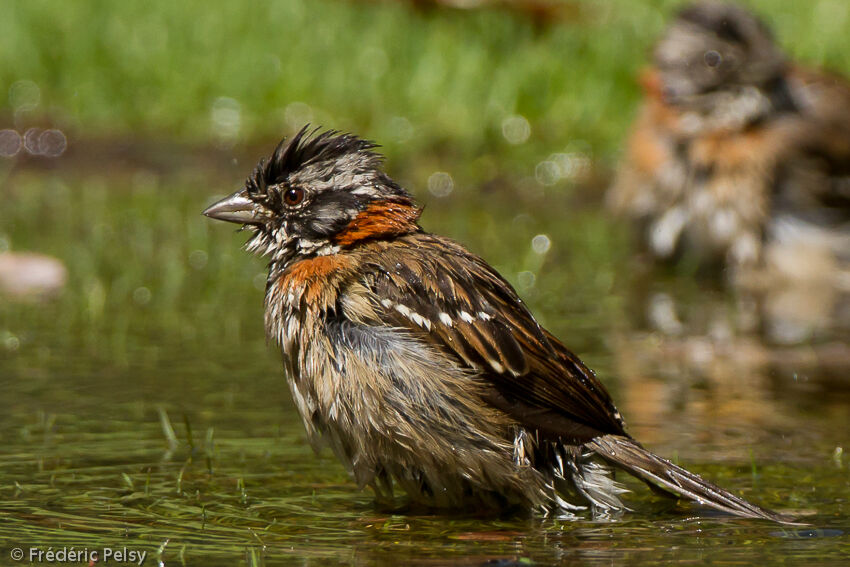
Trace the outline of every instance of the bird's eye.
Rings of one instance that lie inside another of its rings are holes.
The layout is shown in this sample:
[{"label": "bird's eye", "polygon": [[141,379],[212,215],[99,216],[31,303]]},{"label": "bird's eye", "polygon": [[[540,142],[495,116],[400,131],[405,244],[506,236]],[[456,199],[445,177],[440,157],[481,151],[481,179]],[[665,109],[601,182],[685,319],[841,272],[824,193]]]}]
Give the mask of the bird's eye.
[{"label": "bird's eye", "polygon": [[720,53],[714,50],[710,50],[705,52],[704,57],[705,64],[710,67],[716,67],[722,62],[722,57]]},{"label": "bird's eye", "polygon": [[291,207],[299,204],[303,201],[305,194],[304,190],[300,188],[288,188],[284,193],[283,200],[286,205]]}]

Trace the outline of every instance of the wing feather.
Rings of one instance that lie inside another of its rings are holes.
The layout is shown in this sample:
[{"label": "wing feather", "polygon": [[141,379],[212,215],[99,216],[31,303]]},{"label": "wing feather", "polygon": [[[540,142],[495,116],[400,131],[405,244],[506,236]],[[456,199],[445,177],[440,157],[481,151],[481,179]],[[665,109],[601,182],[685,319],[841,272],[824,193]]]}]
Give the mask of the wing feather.
[{"label": "wing feather", "polygon": [[422,232],[389,242],[375,243],[379,249],[368,256],[364,282],[380,300],[376,308],[382,324],[405,329],[430,342],[440,350],[455,358],[458,365],[472,370],[489,386],[485,401],[506,412],[519,422],[545,436],[562,438],[573,443],[583,443],[603,433],[623,434],[623,423],[607,391],[590,370],[558,340],[539,325],[510,285],[484,261],[450,240]]}]

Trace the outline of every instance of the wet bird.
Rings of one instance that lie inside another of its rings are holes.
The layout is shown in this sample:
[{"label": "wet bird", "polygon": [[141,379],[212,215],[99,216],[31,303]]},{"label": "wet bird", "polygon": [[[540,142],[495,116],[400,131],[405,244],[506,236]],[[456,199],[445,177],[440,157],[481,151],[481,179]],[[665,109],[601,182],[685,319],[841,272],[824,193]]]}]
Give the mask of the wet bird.
[{"label": "wet bird", "polygon": [[792,277],[810,277],[826,265],[837,275],[845,268],[841,287],[847,287],[846,267],[850,265],[850,85],[846,80],[789,63],[764,23],[741,6],[704,1],[683,8],[654,49],[654,66],[642,76],[645,97],[616,178],[606,197],[611,208],[636,220],[649,250],[656,258],[667,259],[689,254],[703,264],[727,266],[734,277],[759,269]]},{"label": "wet bird", "polygon": [[327,442],[361,487],[371,486],[379,502],[394,503],[394,487],[404,490],[411,505],[447,509],[505,510],[517,508],[571,514],[590,507],[594,514],[611,515],[623,510],[622,488],[610,475],[609,465],[622,468],[666,494],[686,498],[737,516],[785,521],[785,517],[752,504],[651,453],[630,437],[609,393],[591,370],[537,321],[509,283],[487,263],[452,240],[426,232],[417,224],[421,211],[409,193],[386,174],[374,144],[349,134],[304,130],[279,145],[268,160],[260,161],[243,188],[203,211],[211,218],[243,224],[252,234],[245,248],[269,258],[269,270],[265,295],[265,325],[268,336],[279,344],[293,399],[315,448]]}]

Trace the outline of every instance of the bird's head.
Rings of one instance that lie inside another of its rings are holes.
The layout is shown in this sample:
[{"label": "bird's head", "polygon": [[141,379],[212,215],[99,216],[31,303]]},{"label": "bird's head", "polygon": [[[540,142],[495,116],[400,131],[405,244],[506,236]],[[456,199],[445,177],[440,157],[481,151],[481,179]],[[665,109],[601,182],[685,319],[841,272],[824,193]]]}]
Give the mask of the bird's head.
[{"label": "bird's head", "polygon": [[672,104],[687,105],[692,101],[697,102],[700,95],[739,89],[749,86],[761,88],[781,75],[785,67],[784,55],[775,43],[769,29],[760,19],[739,6],[711,1],[702,1],[683,8],[655,48],[654,59],[660,74],[665,98]]},{"label": "bird's head", "polygon": [[205,215],[215,219],[242,224],[255,233],[246,245],[248,250],[270,257],[272,264],[283,267],[302,257],[333,254],[367,240],[392,237],[419,230],[417,220],[421,212],[410,195],[383,172],[381,155],[373,151],[375,144],[352,135],[329,131],[320,133],[305,126],[293,137],[280,143],[268,160],[262,159],[247,180],[244,188],[213,204],[204,211]]}]

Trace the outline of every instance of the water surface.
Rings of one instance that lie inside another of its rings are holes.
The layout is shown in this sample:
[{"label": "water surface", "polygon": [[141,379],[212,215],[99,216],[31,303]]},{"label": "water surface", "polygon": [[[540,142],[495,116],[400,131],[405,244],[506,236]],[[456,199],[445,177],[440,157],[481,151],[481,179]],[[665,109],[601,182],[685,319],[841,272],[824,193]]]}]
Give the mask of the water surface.
[{"label": "water surface", "polygon": [[0,232],[5,249],[38,251],[59,257],[69,269],[69,284],[57,298],[21,301],[4,298],[0,306],[0,505],[3,564],[13,548],[147,549],[146,565],[333,565],[457,565],[782,564],[843,564],[850,555],[850,442],[850,379],[846,327],[829,326],[792,345],[765,339],[738,298],[714,283],[683,272],[651,271],[632,257],[625,230],[602,213],[593,192],[507,181],[465,188],[459,179],[450,195],[435,198],[420,171],[397,172],[427,204],[423,225],[461,241],[483,255],[513,282],[543,323],[586,360],[610,388],[633,433],[646,445],[762,505],[800,515],[812,526],[793,528],[729,517],[652,497],[640,483],[628,481],[630,514],[604,521],[528,517],[392,514],[375,509],[369,492],[359,492],[329,452],[313,454],[291,403],[274,347],[265,344],[262,326],[263,263],[238,249],[246,236],[199,216],[204,206],[231,189],[245,173],[240,164],[166,172],[136,166],[110,171],[21,168],[5,173]]}]

